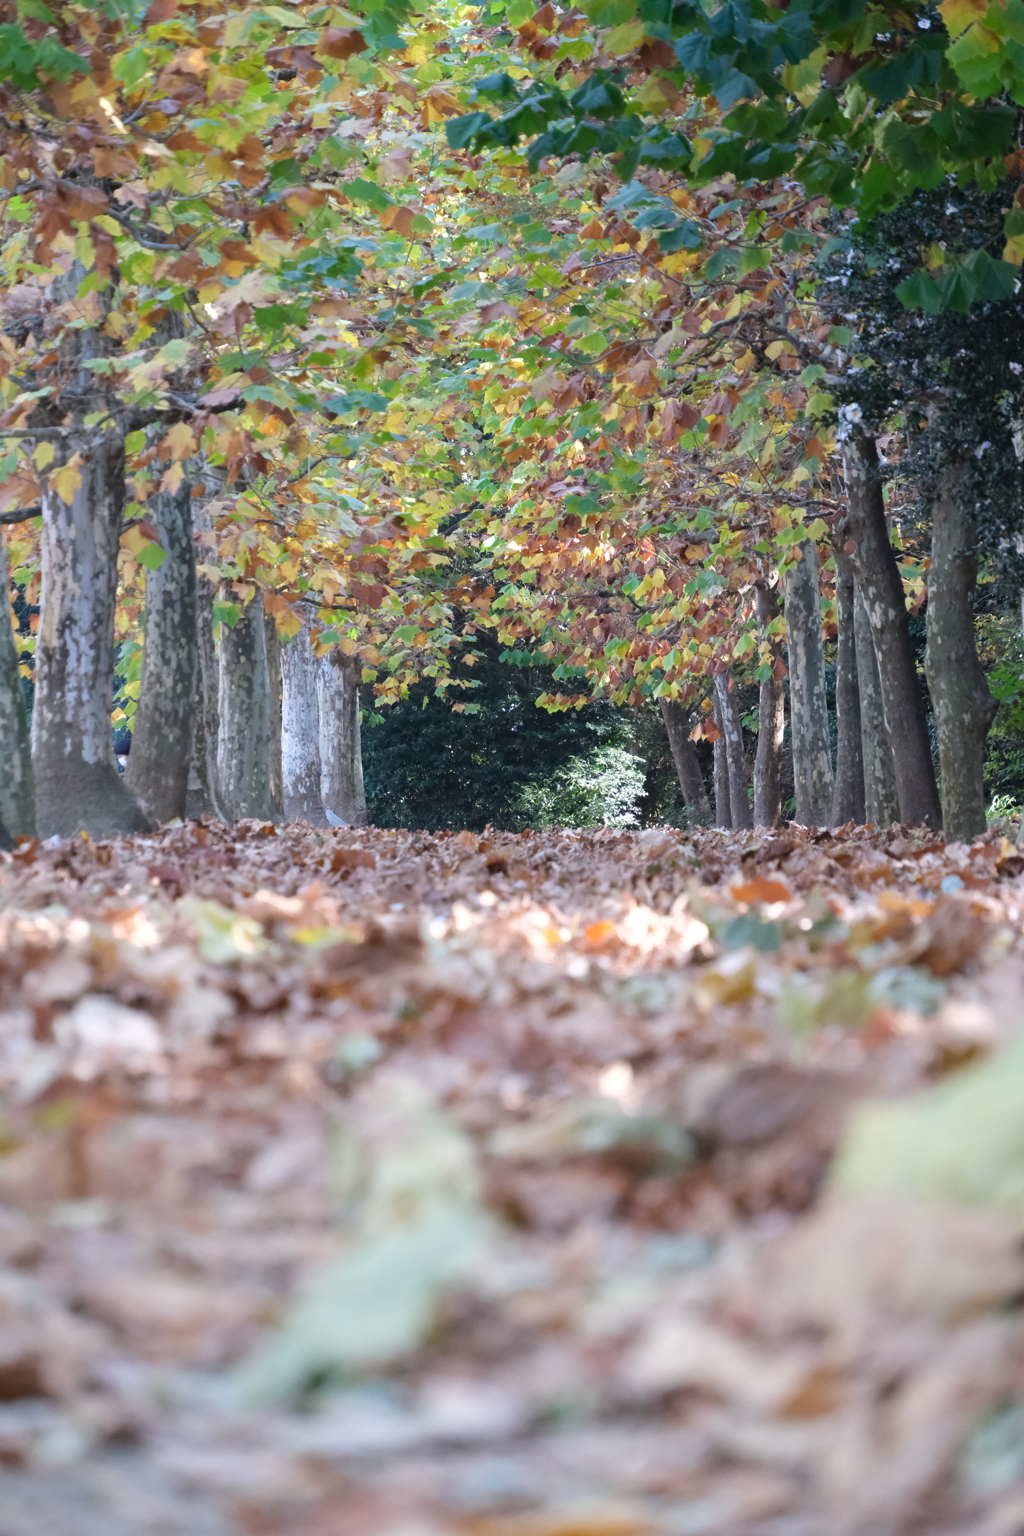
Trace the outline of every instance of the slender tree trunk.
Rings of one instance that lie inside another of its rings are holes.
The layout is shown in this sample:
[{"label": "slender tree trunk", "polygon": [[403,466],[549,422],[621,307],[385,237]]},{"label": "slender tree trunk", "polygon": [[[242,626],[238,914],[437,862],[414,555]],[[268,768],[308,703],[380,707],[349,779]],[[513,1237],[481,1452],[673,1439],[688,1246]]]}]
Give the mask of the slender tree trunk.
[{"label": "slender tree trunk", "polygon": [[1,818],[0,820],[0,850],[7,851],[13,851],[16,847],[14,839],[7,829]]},{"label": "slender tree trunk", "polygon": [[960,494],[961,468],[955,467],[944,472],[932,510],[932,545],[928,584],[926,671],[935,714],[939,748],[943,820],[947,841],[970,841],[987,828],[984,771],[986,738],[997,709],[976,651],[973,601],[977,577],[977,536],[973,520],[963,509]]},{"label": "slender tree trunk", "polygon": [[795,791],[795,821],[804,826],[828,826],[832,812],[833,784],[821,622],[819,562],[815,544],[809,540],[801,546],[801,559],[787,571],[784,581],[785,612],[790,681],[790,715]]},{"label": "slender tree trunk", "polygon": [[341,823],[354,826],[365,826],[367,818],[361,754],[360,716],[358,689],[362,667],[359,657],[346,657],[336,648],[321,658],[318,670],[318,690],[320,727],[321,791],[324,812],[330,822],[330,813]]},{"label": "slender tree trunk", "polygon": [[837,647],[836,686],[837,737],[836,768],[831,819],[832,826],[839,827],[850,821],[860,824],[865,820],[865,793],[862,748],[862,730],[855,621],[855,586],[852,572],[842,553],[836,550]]},{"label": "slender tree trunk", "polygon": [[36,647],[32,743],[38,832],[43,837],[72,835],[82,830],[97,838],[150,828],[150,820],[118,773],[112,749],[111,711],[113,690],[114,626],[118,547],[124,495],[124,441],[84,430],[69,441],[79,455],[80,483],[67,503],[56,491],[53,472],[45,478],[41,494],[43,516],[41,618]]},{"label": "slender tree trunk", "polygon": [[19,650],[11,621],[9,576],[5,550],[0,542],[0,685],[0,818],[9,834],[31,836],[35,833],[34,783],[24,690],[19,672]]},{"label": "slender tree trunk", "polygon": [[900,818],[904,823],[941,828],[941,810],[929,743],[924,700],[916,672],[901,577],[886,525],[877,451],[873,438],[859,434],[844,444],[844,470],[848,508],[843,531],[851,547],[846,550],[868,616],[879,673],[884,718],[893,756]]},{"label": "slender tree trunk", "polygon": [[762,642],[767,648],[773,667],[772,675],[761,682],[759,690],[758,736],[754,770],[754,826],[774,828],[781,819],[782,806],[781,781],[784,733],[784,684],[782,676],[777,676],[782,648],[780,638],[770,633],[768,627],[781,611],[778,590],[762,580],[755,584],[758,623]]},{"label": "slender tree trunk", "polygon": [[196,581],[190,481],[184,481],[176,493],[160,492],[148,505],[166,556],[158,569],[146,571],[146,615],[142,678],[131,751],[124,780],[158,823],[185,816],[195,708],[196,684]]},{"label": "slender tree trunk", "polygon": [[271,759],[271,706],[262,592],[258,591],[242,610],[235,626],[221,625],[219,643],[218,793],[227,819],[256,818],[269,821],[272,814],[270,787]]},{"label": "slender tree trunk", "polygon": [[282,732],[282,684],[281,647],[275,620],[271,614],[265,614],[266,645],[270,702],[270,788],[271,812],[275,822],[283,821]]},{"label": "slender tree trunk", "polygon": [[865,796],[865,815],[867,823],[887,828],[897,821],[899,813],[893,757],[884,718],[879,672],[870,625],[865,606],[860,594],[855,592],[855,639],[861,721],[862,758]]},{"label": "slender tree trunk", "polygon": [[712,824],[712,812],[694,743],[690,738],[690,714],[679,701],[662,698],[660,702],[661,715],[664,721],[682,795],[692,826],[708,826]]},{"label": "slender tree trunk", "polygon": [[737,829],[751,828],[753,824],[749,798],[742,734],[742,727],[736,695],[730,690],[731,672],[724,672],[715,676],[715,689],[720,724],[725,740],[725,750],[728,763],[729,797],[732,828]]},{"label": "slender tree trunk", "polygon": [[316,826],[326,826],[321,797],[321,772],[317,683],[318,664],[311,647],[309,618],[303,615],[302,630],[281,646],[282,696],[282,764],[284,821],[289,822],[306,822]]},{"label": "slender tree trunk", "polygon": [[[219,820],[226,821],[218,786],[219,660],[213,632],[213,605],[216,589],[213,580],[196,570],[196,646],[197,652],[196,701],[193,723],[193,744],[189,810],[192,815],[212,814]],[[212,520],[204,497],[196,501],[193,511],[197,542],[212,533]]]},{"label": "slender tree trunk", "polygon": [[724,734],[720,734],[713,744],[714,798],[715,802],[714,823],[716,827],[729,831],[732,826],[732,817],[729,775],[728,752]]}]

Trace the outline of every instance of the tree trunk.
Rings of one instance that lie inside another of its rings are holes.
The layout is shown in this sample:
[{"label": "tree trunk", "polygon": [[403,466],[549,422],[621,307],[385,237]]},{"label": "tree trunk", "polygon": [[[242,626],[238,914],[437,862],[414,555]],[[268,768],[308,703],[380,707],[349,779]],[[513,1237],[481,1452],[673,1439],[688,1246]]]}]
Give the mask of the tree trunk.
[{"label": "tree trunk", "polygon": [[785,573],[784,598],[790,681],[790,716],[795,792],[795,822],[805,826],[827,826],[832,812],[833,786],[820,606],[819,560],[813,540],[801,545],[801,559]]},{"label": "tree trunk", "polygon": [[728,749],[721,723],[716,710],[716,723],[721,733],[713,743],[714,796],[715,802],[715,826],[725,830],[730,830],[732,826],[732,817],[729,774]]},{"label": "tree trunk", "polygon": [[[213,580],[196,570],[196,646],[197,652],[196,701],[193,722],[192,770],[190,775],[189,814],[196,816],[210,814],[223,821],[227,820],[220,797],[217,777],[219,712],[219,661],[213,633],[213,605],[216,589]],[[204,498],[196,501],[193,512],[197,543],[212,532],[212,520]]]},{"label": "tree trunk", "polygon": [[321,772],[317,686],[318,664],[311,647],[309,618],[304,616],[302,631],[281,645],[282,697],[282,765],[284,822],[304,822],[321,827],[327,825],[321,799]]},{"label": "tree trunk", "polygon": [[365,825],[367,818],[361,754],[360,716],[358,689],[362,667],[359,657],[346,657],[335,647],[320,660],[318,671],[319,737],[321,764],[321,793],[324,812],[330,824]]},{"label": "tree trunk", "polygon": [[862,748],[862,730],[855,623],[855,586],[852,572],[842,553],[836,549],[837,648],[836,683],[837,741],[836,768],[831,817],[831,826],[838,827],[850,821],[860,824],[865,820],[865,793]]},{"label": "tree trunk", "polygon": [[244,818],[272,819],[270,787],[271,757],[271,705],[262,591],[258,591],[241,612],[236,626],[221,625],[219,641],[218,697],[219,701],[217,782],[219,798],[226,817],[232,821]]},{"label": "tree trunk", "polygon": [[276,823],[284,820],[282,762],[282,686],[281,647],[275,620],[271,614],[265,614],[266,643],[270,704],[270,789],[271,813]]},{"label": "tree trunk", "polygon": [[860,434],[844,444],[844,470],[848,508],[842,532],[854,548],[846,550],[867,615],[874,643],[885,724],[893,755],[900,820],[911,825],[925,824],[935,829],[941,828],[941,810],[930,750],[924,701],[916,672],[901,577],[886,525],[877,451],[874,439]]},{"label": "tree trunk", "polygon": [[665,725],[683,799],[689,815],[690,824],[694,826],[708,826],[712,824],[712,813],[695,746],[689,735],[690,725],[689,713],[680,701],[663,698],[659,701],[662,717]]},{"label": "tree trunk", "polygon": [[743,749],[742,728],[736,696],[730,689],[731,673],[727,671],[716,676],[714,680],[720,727],[723,731],[728,770],[730,812],[732,829],[751,828],[753,824],[749,799],[746,768]]},{"label": "tree trunk", "polygon": [[893,757],[884,718],[879,672],[870,625],[863,600],[858,590],[855,595],[855,641],[861,721],[862,758],[865,796],[865,818],[868,823],[881,827],[888,827],[897,821],[899,813]]},{"label": "tree trunk", "polygon": [[926,670],[935,715],[939,749],[943,824],[947,840],[968,842],[987,829],[984,772],[986,738],[997,709],[976,651],[973,600],[977,577],[977,536],[973,520],[963,508],[960,495],[961,468],[950,468],[943,474],[932,510],[932,545],[928,584]]},{"label": "tree trunk", "polygon": [[[761,681],[759,689],[758,735],[754,771],[754,826],[771,828],[778,825],[782,811],[781,780],[784,736],[784,681],[773,671],[772,675]],[[770,633],[768,627],[780,612],[779,590],[760,580],[755,585],[758,623],[763,645],[767,646],[773,669],[781,659],[781,639]]]},{"label": "tree trunk", "polygon": [[24,690],[19,672],[19,650],[12,624],[9,598],[10,587],[6,554],[0,542],[0,700],[0,821],[5,824],[9,834],[31,836],[35,834],[34,784]]},{"label": "tree trunk", "polygon": [[158,823],[185,816],[196,697],[196,581],[190,481],[185,480],[176,493],[160,492],[148,503],[166,557],[157,569],[147,571],[145,637],[139,702],[125,781]]},{"label": "tree trunk", "polygon": [[121,438],[83,432],[70,440],[77,447],[80,483],[68,504],[56,491],[52,472],[42,484],[41,617],[36,646],[32,746],[38,832],[41,837],[70,836],[82,830],[97,838],[150,828],[150,820],[118,773],[113,755],[111,722],[117,558],[124,493],[124,446]]}]

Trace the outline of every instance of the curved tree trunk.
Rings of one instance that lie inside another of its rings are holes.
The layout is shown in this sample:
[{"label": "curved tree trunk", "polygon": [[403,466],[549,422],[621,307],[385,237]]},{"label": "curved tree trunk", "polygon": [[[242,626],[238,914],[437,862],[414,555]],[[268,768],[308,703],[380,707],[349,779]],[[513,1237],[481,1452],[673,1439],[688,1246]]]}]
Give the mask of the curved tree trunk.
[{"label": "curved tree trunk", "polygon": [[190,482],[186,479],[176,493],[160,492],[147,503],[166,555],[158,569],[146,571],[146,619],[141,685],[131,750],[124,780],[158,823],[185,816],[196,697],[196,581]]},{"label": "curved tree trunk", "polygon": [[869,436],[857,435],[844,444],[844,471],[848,508],[843,531],[850,546],[846,550],[870,625],[879,672],[883,712],[893,756],[900,820],[909,824],[941,828],[942,817],[929,742],[925,706],[916,671],[902,581],[886,523],[876,444]]},{"label": "curved tree trunk", "polygon": [[785,718],[784,713],[784,683],[781,675],[777,676],[782,648],[780,639],[768,632],[768,627],[781,611],[778,590],[762,580],[755,584],[758,622],[762,643],[767,645],[773,668],[772,675],[759,684],[758,734],[753,783],[754,797],[753,820],[757,827],[775,827],[781,819],[782,808],[781,781]]},{"label": "curved tree trunk", "polygon": [[324,811],[330,824],[365,825],[367,818],[361,753],[360,714],[358,690],[362,668],[359,657],[346,657],[336,648],[321,658],[318,669],[319,737],[321,764],[321,792]]},{"label": "curved tree trunk", "polygon": [[984,785],[985,741],[997,709],[977,654],[973,600],[977,577],[976,528],[959,499],[959,474],[955,468],[945,472],[932,508],[932,545],[928,584],[926,670],[935,715],[939,747],[943,824],[947,840],[968,842],[986,829],[986,799]]},{"label": "curved tree trunk", "polygon": [[899,813],[893,757],[884,718],[879,673],[870,625],[864,603],[859,593],[855,591],[855,641],[861,721],[861,736],[865,799],[865,818],[868,823],[881,827],[888,827],[897,821]]},{"label": "curved tree trunk", "polygon": [[19,670],[19,650],[11,622],[8,567],[4,548],[0,542],[0,698],[0,818],[9,834],[31,836],[35,834],[34,786],[25,697]]},{"label": "curved tree trunk", "polygon": [[835,778],[830,825],[838,827],[850,821],[860,824],[865,820],[865,794],[862,749],[862,731],[855,622],[855,587],[853,575],[842,553],[836,550],[837,650],[836,679],[837,746]]},{"label": "curved tree trunk", "polygon": [[311,647],[309,618],[304,616],[301,631],[281,645],[282,699],[282,769],[284,821],[289,822],[306,822],[316,826],[327,826],[321,799],[321,772],[317,683],[318,664]]},{"label": "curved tree trunk", "polygon": [[262,592],[258,591],[242,610],[235,626],[221,625],[219,644],[218,699],[219,705],[217,782],[222,809],[229,820],[245,818],[271,819],[272,810],[270,792],[271,752],[270,742],[271,706]]},{"label": "curved tree trunk", "polygon": [[820,606],[819,559],[814,541],[806,541],[801,547],[801,559],[787,571],[784,580],[785,613],[790,681],[790,714],[795,793],[795,821],[804,826],[827,826],[831,819],[833,786]]},{"label": "curved tree trunk", "polygon": [[694,743],[690,738],[690,716],[684,705],[677,700],[663,698],[659,701],[662,717],[665,725],[683,799],[690,816],[690,823],[695,826],[708,826],[712,824],[712,812]]},{"label": "curved tree trunk", "polygon": [[746,767],[743,748],[742,727],[736,695],[730,689],[731,673],[727,671],[716,676],[714,680],[720,727],[723,731],[728,772],[731,825],[734,829],[751,828],[753,824],[749,798]]},{"label": "curved tree trunk", "polygon": [[150,828],[149,818],[118,774],[112,748],[111,710],[113,690],[114,624],[118,547],[124,495],[124,444],[118,436],[87,435],[85,431],[70,440],[77,452],[80,483],[67,503],[56,491],[52,470],[40,492],[43,512],[41,617],[36,646],[32,746],[39,836],[69,836],[83,830],[95,838]]}]

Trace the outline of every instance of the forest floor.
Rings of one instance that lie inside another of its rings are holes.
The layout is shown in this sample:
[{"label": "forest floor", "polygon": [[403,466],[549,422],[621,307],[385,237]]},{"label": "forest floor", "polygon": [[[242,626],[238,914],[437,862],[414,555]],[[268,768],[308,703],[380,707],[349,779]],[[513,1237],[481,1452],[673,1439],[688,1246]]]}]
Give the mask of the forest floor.
[{"label": "forest floor", "polygon": [[24,844],[0,866],[0,1536],[874,1536],[910,1532],[1010,1536],[1024,1529],[1024,1057],[1024,859],[1000,836],[950,848],[916,831],[750,834],[604,831],[458,835],[190,824],[149,837]]}]

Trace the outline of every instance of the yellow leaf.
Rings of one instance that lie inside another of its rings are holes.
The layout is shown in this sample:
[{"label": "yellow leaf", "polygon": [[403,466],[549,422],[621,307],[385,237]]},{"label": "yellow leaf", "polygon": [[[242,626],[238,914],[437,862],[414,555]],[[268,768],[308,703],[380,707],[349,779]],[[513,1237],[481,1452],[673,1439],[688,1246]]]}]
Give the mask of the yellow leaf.
[{"label": "yellow leaf", "polygon": [[642,20],[637,19],[624,22],[610,30],[604,38],[604,47],[606,52],[614,56],[620,56],[631,52],[639,46],[644,37],[645,25]]},{"label": "yellow leaf", "polygon": [[185,460],[195,452],[197,445],[192,427],[187,422],[179,422],[172,425],[159,445],[158,453],[161,460]]},{"label": "yellow leaf", "polygon": [[938,8],[949,33],[954,38],[975,22],[982,20],[988,9],[988,0],[941,0]]},{"label": "yellow leaf", "polygon": [[184,465],[179,461],[175,461],[168,468],[161,478],[160,485],[160,490],[173,494],[179,489],[184,479]]},{"label": "yellow leaf", "polygon": [[754,366],[756,359],[752,351],[748,348],[740,358],[733,365],[736,372],[740,373],[744,373],[748,371]]},{"label": "yellow leaf", "polygon": [[78,456],[77,454],[50,477],[53,487],[62,501],[69,505],[84,481],[78,465]]},{"label": "yellow leaf", "polygon": [[44,470],[55,458],[55,447],[49,440],[38,443],[33,455],[33,461],[37,469]]}]

